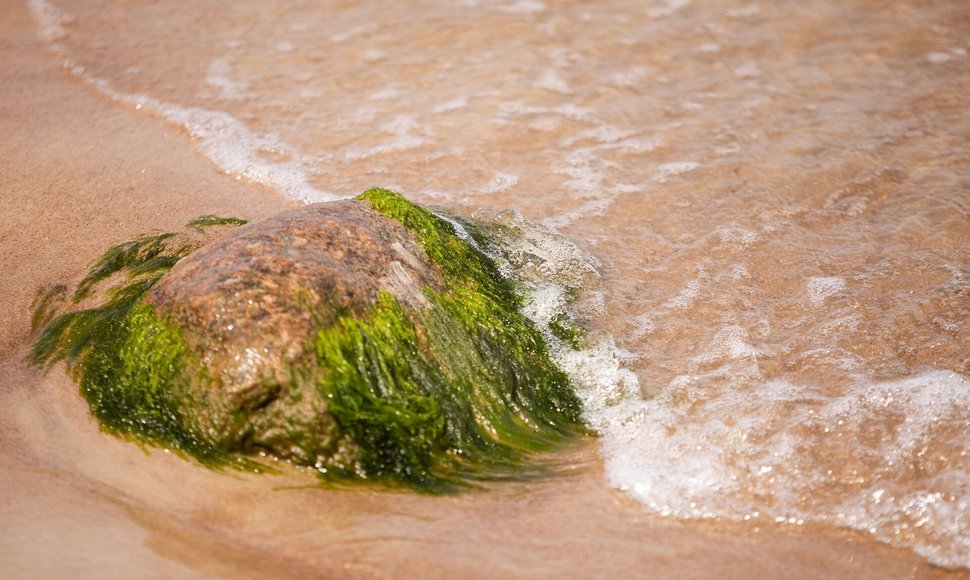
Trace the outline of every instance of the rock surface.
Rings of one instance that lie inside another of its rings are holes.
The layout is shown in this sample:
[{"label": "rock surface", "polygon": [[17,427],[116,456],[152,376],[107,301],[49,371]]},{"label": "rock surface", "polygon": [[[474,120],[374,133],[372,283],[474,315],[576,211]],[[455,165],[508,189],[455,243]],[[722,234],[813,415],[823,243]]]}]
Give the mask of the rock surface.
[{"label": "rock surface", "polygon": [[[276,397],[290,388],[290,369],[306,356],[315,332],[343,314],[361,315],[376,303],[379,293],[386,290],[401,303],[418,306],[425,302],[422,287],[441,288],[441,273],[429,261],[423,248],[403,225],[380,214],[363,201],[349,200],[313,204],[231,231],[182,260],[145,296],[161,316],[182,329],[184,338],[214,380],[207,384],[209,406],[225,411],[226,417],[211,416],[209,428],[222,440],[246,440],[255,445],[269,447],[285,457],[293,453],[272,443],[255,427],[252,434],[240,436],[238,430],[252,427],[232,420],[232,413],[287,404],[287,399]],[[309,393],[297,405],[308,406]],[[260,414],[271,414],[275,409],[266,409]]]}]

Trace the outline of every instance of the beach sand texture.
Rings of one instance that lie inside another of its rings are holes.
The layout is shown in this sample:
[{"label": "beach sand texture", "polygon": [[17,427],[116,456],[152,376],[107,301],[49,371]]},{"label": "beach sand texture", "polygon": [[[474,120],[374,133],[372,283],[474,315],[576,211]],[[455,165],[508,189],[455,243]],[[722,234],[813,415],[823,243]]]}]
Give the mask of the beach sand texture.
[{"label": "beach sand texture", "polygon": [[[159,449],[144,448],[101,432],[74,384],[58,366],[46,374],[24,362],[30,345],[30,305],[39,287],[78,280],[105,248],[148,231],[173,231],[200,214],[235,215],[255,220],[298,205],[298,194],[282,195],[278,184],[228,175],[178,125],[106,95],[63,67],[64,56],[50,51],[29,8],[21,2],[2,0],[0,13],[0,309],[0,576],[12,578],[385,577],[970,578],[966,570],[938,568],[906,546],[885,544],[869,533],[838,527],[828,520],[785,526],[773,522],[665,517],[612,486],[598,441],[562,453],[566,473],[543,480],[489,485],[480,491],[439,498],[402,492],[324,490],[310,474],[283,466],[279,475],[211,471]],[[695,320],[680,325],[670,317],[683,312],[675,299],[692,302],[691,278],[706,284],[733,265],[714,252],[701,267],[670,273],[661,291],[646,297],[650,266],[657,267],[665,251],[691,258],[688,223],[671,226],[667,238],[639,229],[630,243],[602,212],[587,220],[577,218],[589,200],[564,194],[563,219],[554,223],[604,261],[609,316],[602,326],[630,350],[649,359],[634,367],[642,388],[673,382],[677,360],[651,372],[650,361],[700,335]],[[945,163],[950,217],[922,227],[944,232],[926,243],[956,250],[947,255],[967,272],[970,159],[965,141]],[[415,178],[389,176],[387,185],[414,190],[419,201],[521,208],[528,218],[542,220],[556,195],[516,198],[513,187],[452,200],[432,194],[452,178],[428,185]],[[697,169],[671,158],[655,164],[655,188],[672,181],[667,197],[653,208],[625,193],[610,202],[662,229],[661,209],[698,201],[678,178]],[[966,374],[967,319],[929,354],[902,353],[907,370],[927,368]],[[844,290],[846,283],[820,274],[808,283],[807,312]],[[967,311],[967,285],[961,281],[962,292],[922,307],[929,319]],[[929,100],[963,122],[941,141],[967,135],[966,94]],[[381,178],[383,169],[315,185],[316,190],[358,194],[359,182]],[[803,259],[795,247],[749,265],[738,277],[756,276],[768,262]],[[787,290],[784,272],[770,275],[762,299]],[[930,323],[917,319],[891,340],[907,342]],[[962,58],[964,68],[952,86],[970,87],[966,56],[947,52],[946,62]],[[736,246],[750,243],[741,225],[720,235]],[[764,374],[786,368],[780,354],[772,353],[762,365]],[[426,157],[427,168],[443,172],[460,161]],[[756,340],[738,330],[739,340],[721,336],[727,350]],[[780,171],[759,182],[757,173],[744,182],[750,187],[782,180]],[[647,317],[638,305],[675,300]],[[883,146],[904,156],[910,153],[889,136]],[[931,161],[910,166],[914,175],[932,173]],[[881,366],[874,374],[880,381],[901,376]],[[967,469],[965,455],[951,455],[952,469]],[[952,25],[967,32],[970,16],[955,9],[964,19]],[[835,171],[826,177],[840,185],[850,178]],[[708,178],[725,179],[732,171],[719,167]],[[812,367],[799,378],[817,376],[828,367]],[[421,163],[401,153],[400,161],[410,168]],[[515,184],[526,187],[529,173],[524,168]],[[709,371],[717,360],[706,360],[696,372]],[[905,242],[910,256],[917,256],[916,243]],[[556,77],[543,82],[557,92]],[[741,70],[741,80],[758,72]],[[607,184],[621,190],[614,175]]]}]

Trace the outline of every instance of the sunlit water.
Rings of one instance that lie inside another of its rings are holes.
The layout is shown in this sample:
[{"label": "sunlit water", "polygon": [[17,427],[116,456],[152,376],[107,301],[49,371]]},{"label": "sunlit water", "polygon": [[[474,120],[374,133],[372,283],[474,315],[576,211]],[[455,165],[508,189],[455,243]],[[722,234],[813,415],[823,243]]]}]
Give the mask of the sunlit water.
[{"label": "sunlit water", "polygon": [[[350,196],[374,184],[397,189],[422,202],[488,213],[512,226],[492,251],[535,288],[526,311],[540,322],[570,310],[593,329],[588,349],[577,352],[559,344],[556,355],[580,387],[590,422],[600,432],[609,481],[658,514],[681,518],[718,518],[795,525],[816,521],[866,530],[884,542],[913,548],[935,564],[970,567],[970,69],[970,5],[963,1],[659,2],[438,1],[410,8],[342,2],[180,3],[30,0],[43,34],[66,68],[106,96],[184,128],[191,144],[231,178],[259,181],[297,200],[324,200]],[[579,244],[509,214],[495,214],[508,207]]]}]

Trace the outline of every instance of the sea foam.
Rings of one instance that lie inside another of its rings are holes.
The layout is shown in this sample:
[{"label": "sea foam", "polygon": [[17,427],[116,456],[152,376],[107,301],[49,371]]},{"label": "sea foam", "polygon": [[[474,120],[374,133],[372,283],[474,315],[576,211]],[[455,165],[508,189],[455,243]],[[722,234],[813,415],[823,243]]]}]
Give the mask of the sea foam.
[{"label": "sea foam", "polygon": [[[652,513],[682,519],[713,519],[793,525],[815,522],[858,529],[892,545],[909,547],[935,564],[951,567],[970,566],[970,460],[965,433],[970,432],[970,380],[949,370],[929,370],[896,380],[880,381],[859,373],[838,395],[826,395],[823,388],[783,379],[764,379],[757,363],[763,352],[749,340],[748,330],[739,325],[725,325],[695,358],[689,374],[676,376],[653,397],[644,396],[637,375],[627,368],[634,356],[618,347],[612,335],[594,330],[584,348],[575,350],[551,333],[549,324],[563,316],[589,321],[603,316],[603,299],[597,262],[567,239],[510,211],[486,219],[499,227],[486,228],[486,249],[507,273],[523,282],[529,290],[524,312],[543,330],[559,365],[568,373],[583,400],[587,422],[598,432],[609,484],[629,493]],[[842,278],[822,278],[810,283],[812,295],[819,303],[845,287]],[[668,309],[691,304],[703,275],[689,282]]]}]

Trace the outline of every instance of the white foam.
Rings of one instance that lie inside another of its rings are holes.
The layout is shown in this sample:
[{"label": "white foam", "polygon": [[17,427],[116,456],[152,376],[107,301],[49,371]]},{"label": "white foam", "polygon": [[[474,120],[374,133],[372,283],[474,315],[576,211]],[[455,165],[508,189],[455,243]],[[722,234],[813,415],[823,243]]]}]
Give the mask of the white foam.
[{"label": "white foam", "polygon": [[517,175],[515,174],[504,172],[497,172],[490,181],[490,183],[481,189],[481,193],[495,193],[505,191],[517,185],[519,180]]},{"label": "white foam", "polygon": [[681,161],[668,163],[657,166],[657,171],[656,180],[662,182],[666,180],[669,177],[678,175],[692,171],[700,167],[699,163],[692,161]]},{"label": "white foam", "polygon": [[247,179],[272,187],[291,199],[307,202],[332,200],[344,197],[319,190],[310,183],[308,170],[304,165],[296,151],[273,135],[261,135],[253,133],[242,122],[225,112],[179,106],[159,101],[145,95],[132,95],[116,92],[106,82],[95,79],[87,79],[89,83],[110,97],[133,106],[138,110],[145,110],[156,113],[170,122],[183,127],[196,142],[201,152],[220,168],[222,172],[237,179]]},{"label": "white foam", "polygon": [[248,87],[246,83],[234,80],[230,76],[231,70],[231,66],[226,58],[217,58],[210,63],[205,80],[208,85],[218,88],[220,92],[220,97],[224,99],[239,99],[243,98]]},{"label": "white foam", "polygon": [[928,62],[935,64],[939,64],[948,62],[954,59],[956,57],[954,55],[948,52],[931,52],[927,53],[925,57]]},{"label": "white foam", "polygon": [[372,100],[390,100],[398,98],[400,94],[400,92],[397,87],[391,86],[387,86],[371,94],[369,98]]},{"label": "white foam", "polygon": [[760,69],[756,63],[750,61],[742,64],[734,69],[735,76],[740,79],[746,79],[755,78],[761,75]]},{"label": "white foam", "polygon": [[609,77],[609,81],[620,87],[633,88],[640,86],[647,75],[648,69],[642,66],[635,66],[621,72],[614,73]]},{"label": "white foam", "polygon": [[556,70],[548,68],[543,71],[538,79],[535,83],[536,87],[545,89],[563,94],[570,94],[571,90],[567,82],[560,76]]},{"label": "white foam", "polygon": [[562,287],[564,293],[575,293],[590,288],[592,282],[599,279],[595,260],[564,237],[538,224],[526,220],[515,210],[507,210],[490,217],[482,213],[475,217],[485,224],[489,242],[485,248],[488,254],[511,275],[531,285],[548,284],[552,283]]},{"label": "white foam", "polygon": [[747,268],[744,264],[732,264],[730,272],[730,278],[736,280],[740,280],[750,278],[750,274]]},{"label": "white foam", "polygon": [[378,128],[393,136],[377,145],[363,150],[348,150],[343,156],[348,160],[355,161],[369,158],[378,155],[390,152],[412,149],[422,146],[428,141],[423,137],[412,133],[421,128],[421,123],[412,115],[397,115],[389,121],[383,124]]},{"label": "white foam", "polygon": [[698,277],[691,280],[673,296],[663,304],[662,308],[671,309],[686,309],[691,305],[700,292],[702,278]]},{"label": "white foam", "polygon": [[498,10],[505,12],[519,14],[531,14],[545,11],[547,7],[545,4],[537,0],[518,0],[515,2],[508,5],[499,7]]},{"label": "white foam", "polygon": [[468,104],[468,97],[464,95],[439,104],[431,110],[436,114],[440,114],[457,110],[464,109]]},{"label": "white foam", "polygon": [[738,143],[732,143],[725,146],[718,146],[714,147],[715,153],[722,156],[732,154],[738,152],[741,148]]},{"label": "white foam", "polygon": [[843,278],[837,277],[811,277],[807,282],[806,287],[810,302],[814,307],[818,308],[824,303],[826,299],[837,294],[846,288],[846,282]]},{"label": "white foam", "polygon": [[[630,493],[651,510],[664,515],[687,518],[763,519],[796,524],[811,520],[857,528],[893,544],[909,546],[935,563],[947,566],[970,566],[970,460],[967,445],[970,381],[952,372],[933,371],[895,382],[872,382],[861,379],[843,396],[828,399],[811,394],[812,390],[783,381],[754,382],[754,390],[715,388],[718,384],[738,386],[736,366],[729,361],[726,370],[676,377],[656,399],[631,398],[629,386],[601,381],[599,389],[587,394],[587,413],[601,434],[609,479],[613,485]],[[919,460],[921,452],[947,428],[954,430],[950,470],[927,474],[914,483],[912,465]],[[754,355],[739,329],[727,329],[721,349],[729,359]],[[863,437],[870,425],[881,424],[897,415],[905,417],[899,427],[874,442]],[[840,464],[861,466],[856,472],[835,473],[815,456],[841,457]]]},{"label": "white foam", "polygon": [[331,35],[328,39],[333,43],[338,44],[343,43],[355,37],[365,35],[378,29],[378,25],[374,23],[367,23],[346,30],[342,32]]},{"label": "white foam", "polygon": [[[597,125],[595,127],[578,132],[563,139],[561,143],[565,146],[571,146],[575,143],[590,139],[604,144],[615,143],[633,135],[633,131],[629,129],[624,129],[609,125]],[[633,140],[631,140],[630,147],[633,148]]]},{"label": "white foam", "polygon": [[568,165],[558,171],[570,177],[565,183],[565,187],[580,195],[589,194],[595,194],[603,189],[602,184],[607,175],[605,170],[604,163],[594,148],[580,148],[569,153],[566,158]]},{"label": "white foam", "polygon": [[718,237],[722,244],[742,248],[746,247],[757,241],[759,235],[755,232],[742,228],[734,226],[717,228],[714,232]]},{"label": "white foam", "polygon": [[638,339],[653,332],[656,328],[656,325],[654,321],[654,315],[651,313],[645,313],[635,316],[632,320],[634,324],[634,329],[632,333],[632,338]]},{"label": "white foam", "polygon": [[732,18],[740,18],[757,15],[761,12],[760,7],[756,4],[748,4],[735,9],[728,9],[725,13]]},{"label": "white foam", "polygon": [[669,16],[677,12],[690,5],[690,0],[668,0],[661,6],[647,10],[647,15],[653,18],[659,18]]},{"label": "white foam", "polygon": [[28,5],[38,23],[42,38],[51,45],[56,52],[62,51],[63,47],[57,43],[67,37],[67,33],[65,25],[69,23],[71,19],[46,0],[28,0]]},{"label": "white foam", "polygon": [[748,341],[748,330],[739,325],[729,325],[716,332],[706,351],[693,359],[695,363],[708,363],[728,359],[754,358],[762,354],[762,350],[751,345]]},{"label": "white foam", "polygon": [[722,48],[719,44],[715,43],[704,43],[695,47],[695,51],[701,53],[714,53],[719,52]]},{"label": "white foam", "polygon": [[608,187],[606,182],[616,165],[613,161],[604,157],[603,153],[615,151],[640,153],[653,150],[662,144],[657,138],[634,138],[630,132],[607,124],[598,123],[593,127],[563,138],[562,143],[565,148],[581,141],[594,140],[597,144],[572,150],[565,157],[566,165],[557,167],[555,172],[569,177],[563,184],[575,199],[583,200],[582,204],[567,211],[543,220],[544,225],[557,228],[565,226],[577,220],[601,214],[609,207],[620,193],[640,190],[642,186],[634,184],[624,184],[618,183]]}]

